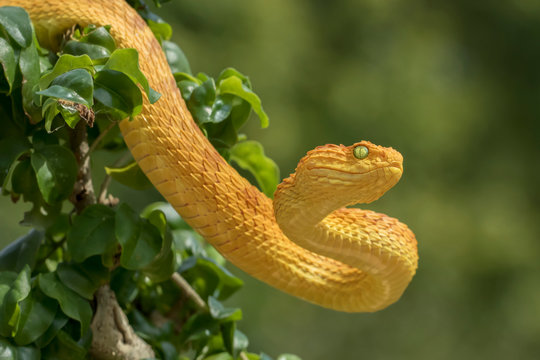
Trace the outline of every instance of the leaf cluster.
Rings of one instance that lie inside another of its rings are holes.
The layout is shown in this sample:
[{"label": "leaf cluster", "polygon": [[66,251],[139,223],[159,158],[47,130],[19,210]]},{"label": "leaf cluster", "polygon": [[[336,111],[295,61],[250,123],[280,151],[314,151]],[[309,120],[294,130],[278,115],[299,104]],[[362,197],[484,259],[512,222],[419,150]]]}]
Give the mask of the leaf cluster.
[{"label": "leaf cluster", "polygon": [[[82,161],[74,156],[73,134],[81,128],[87,132],[90,148],[111,152],[128,152],[116,126],[117,121],[136,116],[142,109],[142,90],[152,103],[160,99],[138,67],[138,55],[135,49],[117,49],[108,26],[77,28],[56,54],[40,48],[27,14],[20,7],[1,7],[0,12],[0,184],[3,195],[33,204],[20,223],[33,228],[0,252],[0,357],[19,359],[82,359],[86,357],[92,341],[91,321],[95,311],[94,293],[102,285],[109,284],[137,333],[154,348],[157,359],[271,359],[268,355],[248,352],[249,339],[237,328],[243,312],[239,309],[226,307],[222,303],[241,288],[243,282],[224,268],[225,260],[182,220],[167,202],[151,204],[139,213],[122,201],[118,206],[91,204],[78,213],[75,208],[77,180]],[[238,131],[248,118],[252,108],[266,127],[267,117],[246,76],[231,68],[223,71],[215,81],[202,73],[194,77],[182,49],[168,40],[172,33],[170,26],[153,14],[141,0],[133,0],[132,5],[139,10],[161,42],[173,72],[198,125],[225,157],[251,172],[265,193],[271,194],[276,185],[278,174],[276,165],[265,156],[261,145],[253,141],[241,141]],[[113,162],[101,170],[122,184],[138,189],[149,186],[149,182],[135,163],[123,166]],[[188,285],[204,302],[203,307],[170,278],[175,272],[181,275]],[[294,355],[281,355],[277,360],[296,360]]]}]

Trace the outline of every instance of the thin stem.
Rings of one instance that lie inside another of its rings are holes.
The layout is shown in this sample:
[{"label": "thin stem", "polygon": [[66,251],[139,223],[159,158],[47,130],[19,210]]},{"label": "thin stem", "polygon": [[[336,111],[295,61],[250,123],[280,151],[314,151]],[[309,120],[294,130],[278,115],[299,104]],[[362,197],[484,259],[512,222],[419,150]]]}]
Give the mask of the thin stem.
[{"label": "thin stem", "polygon": [[[106,203],[108,186],[109,186],[112,179],[110,175],[108,174],[107,174],[104,179],[101,185],[100,190],[98,197],[98,201],[101,205],[102,204]],[[118,167],[125,163],[130,157],[131,153],[128,151],[116,161],[113,163],[112,167]]]},{"label": "thin stem", "polygon": [[207,310],[207,306],[203,299],[199,295],[181,275],[176,272],[174,272],[171,277],[174,283],[193,301],[200,310],[205,311]]},{"label": "thin stem", "polygon": [[94,151],[103,139],[113,127],[117,125],[117,121],[113,121],[106,129],[102,131],[99,135],[94,141],[90,147],[86,155],[84,160]]}]

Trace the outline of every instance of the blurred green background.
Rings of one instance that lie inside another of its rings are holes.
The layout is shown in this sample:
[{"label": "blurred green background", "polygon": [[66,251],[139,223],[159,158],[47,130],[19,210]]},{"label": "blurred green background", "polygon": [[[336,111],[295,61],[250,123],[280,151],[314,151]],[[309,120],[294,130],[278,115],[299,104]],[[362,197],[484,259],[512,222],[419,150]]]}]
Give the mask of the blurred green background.
[{"label": "blurred green background", "polygon": [[[400,183],[379,201],[366,207],[397,217],[411,227],[418,237],[420,260],[417,275],[399,302],[376,314],[345,314],[323,309],[281,293],[229,266],[245,280],[245,287],[229,301],[245,311],[240,327],[249,337],[252,351],[262,350],[274,356],[283,352],[295,353],[306,359],[540,359],[540,2],[536,0],[467,1],[344,0],[340,1],[184,0],[166,4],[158,13],[173,25],[174,39],[187,54],[194,72],[203,71],[215,76],[225,67],[232,66],[249,75],[271,119],[271,127],[262,131],[253,120],[245,133],[264,144],[267,154],[279,163],[283,178],[294,170],[297,161],[307,150],[324,143],[350,144],[363,139],[398,149],[405,157],[405,173]],[[13,205],[1,197],[2,231],[0,247],[27,230],[16,225],[27,205]],[[146,198],[116,185],[116,191],[126,195],[136,207],[160,197],[152,190]]]}]

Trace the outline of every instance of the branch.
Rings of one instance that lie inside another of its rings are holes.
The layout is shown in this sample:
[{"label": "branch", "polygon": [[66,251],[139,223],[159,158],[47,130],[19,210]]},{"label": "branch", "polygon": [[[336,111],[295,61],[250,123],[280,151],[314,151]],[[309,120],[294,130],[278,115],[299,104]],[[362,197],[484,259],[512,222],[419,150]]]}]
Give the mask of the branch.
[{"label": "branch", "polygon": [[84,121],[79,121],[74,130],[69,132],[70,146],[76,158],[79,168],[77,179],[70,200],[74,205],[77,213],[79,213],[88,206],[96,203],[96,197],[94,191],[91,174],[90,164],[90,160],[88,156],[89,148],[87,137],[86,122]]},{"label": "branch", "polygon": [[187,296],[192,300],[201,311],[207,311],[207,306],[203,299],[199,295],[182,276],[178,272],[174,272],[171,277],[173,281],[180,289],[184,291]]},{"label": "branch", "polygon": [[91,326],[93,336],[90,353],[96,359],[108,359],[127,360],[145,358],[154,358],[155,355],[151,347],[138,336],[131,327],[125,314],[117,302],[114,292],[110,289],[108,285],[103,285],[96,293],[97,309],[94,315]]}]

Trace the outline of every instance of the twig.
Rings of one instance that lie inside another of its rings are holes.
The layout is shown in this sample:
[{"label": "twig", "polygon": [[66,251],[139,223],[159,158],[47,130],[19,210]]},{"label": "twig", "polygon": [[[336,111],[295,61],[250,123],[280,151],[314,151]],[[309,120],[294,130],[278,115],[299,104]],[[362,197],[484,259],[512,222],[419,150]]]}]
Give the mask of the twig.
[{"label": "twig", "polygon": [[90,147],[84,159],[82,160],[84,160],[96,149],[99,144],[108,133],[117,123],[116,121],[113,121],[106,129],[102,131],[99,135],[94,141]]},{"label": "twig", "polygon": [[[107,174],[104,179],[101,185],[100,190],[98,197],[98,202],[101,204],[106,204],[107,200],[107,193],[108,187],[110,184],[112,177],[108,174]],[[129,151],[128,151],[116,161],[113,163],[112,167],[118,167],[120,166],[130,158],[131,154]]]},{"label": "twig", "polygon": [[187,296],[195,303],[200,310],[205,311],[207,310],[207,306],[203,299],[199,295],[182,276],[178,272],[174,272],[171,277],[173,281],[180,289],[184,291]]},{"label": "twig", "polygon": [[98,203],[101,204],[105,204],[107,200],[107,196],[106,198],[108,186],[110,185],[111,179],[112,179],[110,175],[107,174],[104,180],[101,185],[100,192],[98,198]]},{"label": "twig", "polygon": [[241,360],[249,360],[248,356],[247,355],[243,350],[240,354],[240,356]]}]

